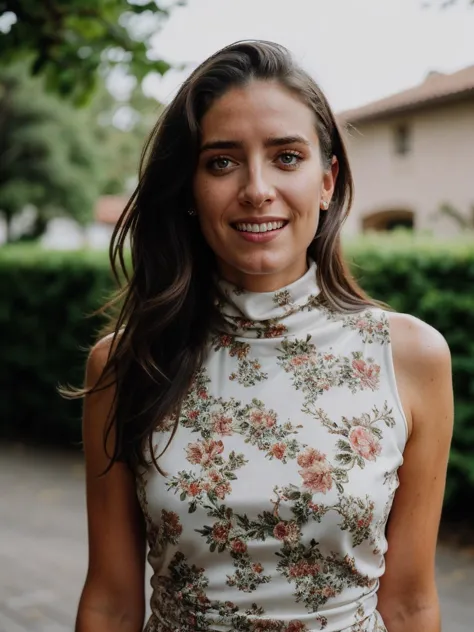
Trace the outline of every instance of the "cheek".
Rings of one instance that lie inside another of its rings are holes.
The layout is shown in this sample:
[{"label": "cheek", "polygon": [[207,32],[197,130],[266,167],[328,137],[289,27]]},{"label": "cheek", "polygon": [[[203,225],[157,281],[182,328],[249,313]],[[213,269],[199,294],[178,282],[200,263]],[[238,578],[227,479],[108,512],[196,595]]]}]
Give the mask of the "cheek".
[{"label": "cheek", "polygon": [[221,219],[227,206],[228,193],[222,183],[215,179],[211,181],[205,177],[197,178],[195,182],[194,193],[195,204],[203,224],[212,224]]}]

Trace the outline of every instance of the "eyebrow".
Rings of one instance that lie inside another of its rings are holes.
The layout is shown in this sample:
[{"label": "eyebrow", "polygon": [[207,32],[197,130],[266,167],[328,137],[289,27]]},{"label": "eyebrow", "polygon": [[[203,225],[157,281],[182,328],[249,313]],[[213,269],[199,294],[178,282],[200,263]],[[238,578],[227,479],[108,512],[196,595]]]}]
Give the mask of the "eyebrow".
[{"label": "eyebrow", "polygon": [[[307,139],[299,135],[288,135],[290,136],[278,137],[272,137],[268,138],[264,141],[264,145],[266,148],[283,146],[293,144],[303,144],[309,147],[310,143]],[[240,149],[243,147],[243,143],[239,141],[225,140],[215,140],[203,144],[200,150],[201,153],[211,150],[234,149]]]}]

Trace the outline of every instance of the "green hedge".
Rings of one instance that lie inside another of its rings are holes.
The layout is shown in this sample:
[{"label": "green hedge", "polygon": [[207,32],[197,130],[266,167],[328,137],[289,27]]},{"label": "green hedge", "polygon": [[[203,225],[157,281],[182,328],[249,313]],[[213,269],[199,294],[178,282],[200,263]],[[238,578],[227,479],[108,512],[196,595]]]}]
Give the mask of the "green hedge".
[{"label": "green hedge", "polygon": [[[81,403],[64,401],[56,393],[57,382],[78,384],[82,382],[86,352],[100,324],[98,317],[88,317],[103,301],[113,287],[106,254],[101,252],[46,252],[37,248],[5,247],[0,249],[0,327],[2,342],[0,353],[0,434],[6,437],[70,445],[80,442]],[[356,277],[371,295],[390,304],[397,310],[414,314],[444,333],[452,352],[456,402],[456,419],[446,498],[450,505],[459,499],[463,505],[474,498],[474,243],[467,240],[444,244],[427,240],[396,235],[389,238],[371,238],[348,244],[346,250]]]},{"label": "green hedge", "polygon": [[51,444],[71,445],[80,441],[81,402],[68,402],[57,395],[57,382],[82,385],[87,350],[101,324],[98,317],[89,317],[99,306],[112,286],[106,254],[87,252],[46,252],[40,249],[16,246],[0,248],[0,329],[2,342],[0,352],[0,433],[7,438],[21,438]]}]

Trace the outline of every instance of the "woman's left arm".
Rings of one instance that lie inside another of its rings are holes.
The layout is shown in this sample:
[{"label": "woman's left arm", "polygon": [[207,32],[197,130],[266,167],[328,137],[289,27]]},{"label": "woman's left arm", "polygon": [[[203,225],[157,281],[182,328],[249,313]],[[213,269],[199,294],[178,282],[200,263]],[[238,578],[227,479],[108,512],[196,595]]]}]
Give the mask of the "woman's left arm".
[{"label": "woman's left arm", "polygon": [[395,371],[403,404],[408,411],[411,433],[404,452],[404,462],[399,471],[400,485],[396,493],[387,528],[388,550],[386,556],[386,571],[381,579],[378,609],[389,632],[441,632],[439,604],[435,578],[435,553],[446,479],[446,473],[453,427],[453,396],[450,352],[445,339],[434,329],[415,318],[401,314],[390,314],[390,321]]}]

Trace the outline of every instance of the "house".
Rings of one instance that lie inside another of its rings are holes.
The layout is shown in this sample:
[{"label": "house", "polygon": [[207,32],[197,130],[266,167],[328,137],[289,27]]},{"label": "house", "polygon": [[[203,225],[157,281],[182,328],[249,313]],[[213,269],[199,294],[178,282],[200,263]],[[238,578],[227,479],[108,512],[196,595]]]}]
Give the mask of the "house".
[{"label": "house", "polygon": [[[421,84],[388,97],[342,113],[337,117],[346,130],[346,139],[355,182],[355,197],[353,209],[347,221],[345,231],[350,234],[371,230],[382,231],[405,227],[440,235],[454,234],[460,230],[464,221],[474,227],[474,65],[451,74],[431,72]],[[451,208],[451,213],[446,212],[446,207]],[[461,217],[456,220],[453,215]]]},{"label": "house", "polygon": [[104,249],[108,248],[115,225],[128,202],[129,197],[118,195],[103,195],[97,201],[94,211],[94,221],[84,227],[79,226],[75,220],[65,217],[57,217],[49,222],[46,232],[41,238],[41,242],[44,247],[52,249],[74,249],[86,247]]}]

